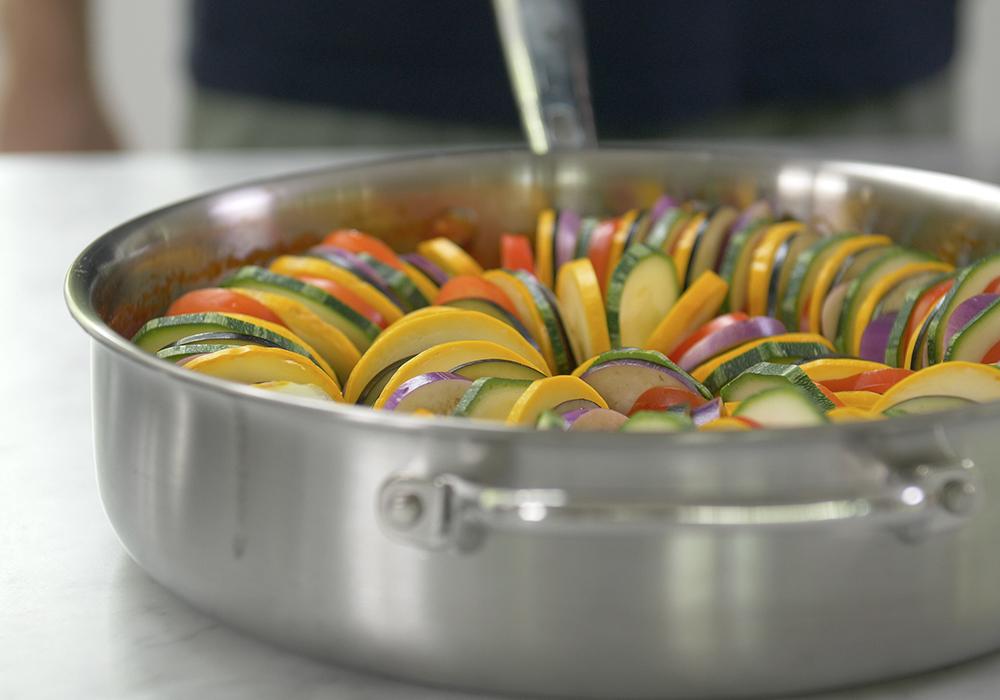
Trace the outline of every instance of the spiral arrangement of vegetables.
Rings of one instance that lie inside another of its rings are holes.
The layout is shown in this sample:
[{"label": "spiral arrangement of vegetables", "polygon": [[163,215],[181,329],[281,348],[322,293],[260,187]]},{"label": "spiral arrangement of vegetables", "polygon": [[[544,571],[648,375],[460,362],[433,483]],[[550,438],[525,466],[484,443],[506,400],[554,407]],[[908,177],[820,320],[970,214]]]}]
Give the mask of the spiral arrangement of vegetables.
[{"label": "spiral arrangement of vegetables", "polygon": [[778,217],[766,201],[741,210],[663,196],[648,208],[605,219],[585,217],[567,209],[541,211],[534,237],[507,233],[500,238],[500,268],[487,270],[448,237],[425,240],[414,253],[398,254],[377,238],[355,230],[336,230],[303,255],[282,255],[266,267],[242,267],[216,287],[192,291],[176,299],[165,315],[147,322],[132,339],[138,346],[187,369],[273,391],[421,415],[451,415],[543,429],[617,431],[746,430],[864,420],[938,411],[1000,397],[1000,253],[961,269],[878,235],[818,232],[800,220]]}]

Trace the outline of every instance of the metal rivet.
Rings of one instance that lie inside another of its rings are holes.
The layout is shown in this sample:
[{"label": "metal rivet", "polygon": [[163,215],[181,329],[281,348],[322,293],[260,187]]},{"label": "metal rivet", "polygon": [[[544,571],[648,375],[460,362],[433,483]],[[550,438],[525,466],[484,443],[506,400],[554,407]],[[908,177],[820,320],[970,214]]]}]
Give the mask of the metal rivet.
[{"label": "metal rivet", "polygon": [[405,492],[394,495],[387,504],[388,518],[394,527],[404,530],[414,527],[420,520],[423,514],[423,503],[419,496],[411,492]]},{"label": "metal rivet", "polygon": [[940,501],[944,508],[953,514],[960,515],[968,514],[972,509],[974,504],[976,492],[974,485],[966,481],[958,480],[953,480],[946,483],[942,488],[940,494]]}]

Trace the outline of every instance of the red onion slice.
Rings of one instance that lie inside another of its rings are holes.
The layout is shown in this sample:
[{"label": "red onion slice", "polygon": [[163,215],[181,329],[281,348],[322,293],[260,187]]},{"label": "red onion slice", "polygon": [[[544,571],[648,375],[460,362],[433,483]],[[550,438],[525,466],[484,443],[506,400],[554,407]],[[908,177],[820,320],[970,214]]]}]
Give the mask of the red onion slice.
[{"label": "red onion slice", "polygon": [[760,316],[726,326],[700,340],[687,350],[679,360],[678,365],[686,371],[691,371],[711,358],[716,356],[747,342],[769,336],[781,334],[786,332],[784,325],[779,321],[770,317]]},{"label": "red onion slice", "polygon": [[555,270],[558,271],[563,264],[573,259],[576,247],[576,242],[581,224],[581,216],[572,210],[564,209],[559,212],[555,234]]},{"label": "red onion slice", "polygon": [[437,265],[419,253],[407,253],[399,256],[411,265],[419,270],[426,275],[439,286],[443,285],[449,280],[449,275]]},{"label": "red onion slice", "polygon": [[862,334],[860,354],[861,359],[877,362],[883,362],[890,337],[898,312],[890,312],[879,317],[868,324]]},{"label": "red onion slice", "polygon": [[1000,295],[994,294],[980,294],[968,298],[956,307],[947,320],[944,342],[943,346],[947,348],[952,337],[964,328],[980,313],[990,306]]},{"label": "red onion slice", "polygon": [[407,412],[423,409],[439,415],[450,414],[461,397],[473,382],[459,375],[446,372],[431,372],[414,377],[401,384],[390,396],[383,407],[388,410]]}]

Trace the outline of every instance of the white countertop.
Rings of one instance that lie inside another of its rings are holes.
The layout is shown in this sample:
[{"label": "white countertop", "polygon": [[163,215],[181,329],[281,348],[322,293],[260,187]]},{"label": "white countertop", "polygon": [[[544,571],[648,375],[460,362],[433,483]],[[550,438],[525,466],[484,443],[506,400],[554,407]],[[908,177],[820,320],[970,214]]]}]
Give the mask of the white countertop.
[{"label": "white countertop", "polygon": [[[9,338],[0,347],[5,374],[0,402],[0,699],[29,698],[403,698],[421,700],[472,697],[393,682],[303,658],[242,635],[192,609],[146,577],[121,549],[103,512],[96,488],[91,439],[88,341],[66,312],[61,293],[64,273],[84,245],[110,227],[144,211],[209,188],[254,177],[331,162],[331,154],[251,154],[247,155],[38,157],[0,157],[0,236],[4,272],[0,277],[0,303]],[[810,696],[817,700],[852,697],[867,700],[995,699],[1000,696],[1000,654],[940,672],[858,690]],[[978,168],[948,149],[938,146],[917,151],[884,152],[883,160],[922,164],[1000,179],[1000,171]],[[854,147],[849,155],[867,152],[867,148]],[[1000,167],[986,159],[983,168]]]}]

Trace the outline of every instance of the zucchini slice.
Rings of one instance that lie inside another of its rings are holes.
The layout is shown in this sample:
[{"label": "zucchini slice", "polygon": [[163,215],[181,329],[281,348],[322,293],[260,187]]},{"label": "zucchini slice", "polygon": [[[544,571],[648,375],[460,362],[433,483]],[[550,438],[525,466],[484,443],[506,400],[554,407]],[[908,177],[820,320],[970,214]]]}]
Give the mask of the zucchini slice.
[{"label": "zucchini slice", "polygon": [[944,298],[941,312],[932,318],[928,330],[930,339],[927,345],[927,360],[929,364],[939,362],[944,355],[947,320],[958,306],[967,299],[983,292],[992,281],[1000,277],[1000,253],[996,253],[978,261],[959,272],[954,285]]},{"label": "zucchini slice", "polygon": [[742,402],[763,391],[776,387],[789,386],[800,390],[823,412],[833,409],[835,405],[806,374],[801,368],[795,365],[761,362],[752,366],[724,385],[718,393],[725,402]]},{"label": "zucchini slice", "polygon": [[800,427],[821,425],[828,422],[824,412],[817,407],[803,391],[792,387],[776,387],[756,394],[740,403],[733,416],[748,418],[766,428]]},{"label": "zucchini slice", "polygon": [[951,337],[944,355],[944,361],[962,360],[972,362],[983,362],[990,351],[1000,340],[1000,297],[998,297]]},{"label": "zucchini slice", "polygon": [[607,325],[611,347],[642,347],[677,300],[679,291],[673,263],[669,257],[656,250],[641,244],[630,248],[622,257],[611,278],[606,295]]},{"label": "zucchini slice", "polygon": [[452,413],[456,416],[486,420],[505,421],[513,406],[530,385],[531,381],[493,377],[484,377],[475,380],[460,399]]}]

